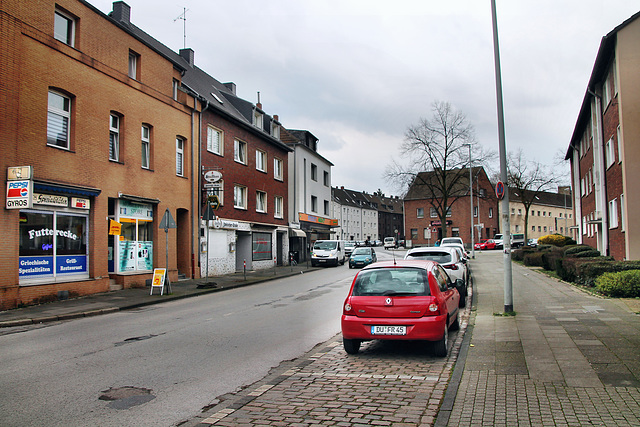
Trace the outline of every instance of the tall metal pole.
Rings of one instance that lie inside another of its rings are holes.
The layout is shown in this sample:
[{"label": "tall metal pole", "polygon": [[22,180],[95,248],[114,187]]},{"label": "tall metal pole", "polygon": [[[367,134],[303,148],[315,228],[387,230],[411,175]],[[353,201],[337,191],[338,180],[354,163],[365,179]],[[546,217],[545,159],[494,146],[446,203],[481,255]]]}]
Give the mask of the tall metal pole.
[{"label": "tall metal pole", "polygon": [[509,214],[509,199],[508,182],[506,162],[506,153],[503,102],[500,63],[498,33],[496,7],[495,0],[491,0],[495,68],[496,88],[497,105],[499,136],[499,148],[501,176],[501,180],[504,184],[504,196],[501,202],[502,228],[504,255],[504,313],[513,312],[512,270],[511,257],[510,223]]},{"label": "tall metal pole", "polygon": [[471,145],[472,144],[468,143],[469,153],[469,181],[470,203],[470,216],[471,238],[471,253],[472,259],[475,259],[474,240],[474,224],[473,217],[474,219],[473,206],[473,193],[472,180],[473,182],[472,173],[472,169],[471,165],[472,161],[471,154]]}]

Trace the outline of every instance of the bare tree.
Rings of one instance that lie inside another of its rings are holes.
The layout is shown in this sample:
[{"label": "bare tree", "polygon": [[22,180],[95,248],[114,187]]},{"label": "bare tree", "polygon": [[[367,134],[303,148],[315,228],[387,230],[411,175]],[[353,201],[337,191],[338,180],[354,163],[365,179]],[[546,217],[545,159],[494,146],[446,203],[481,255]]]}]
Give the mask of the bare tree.
[{"label": "bare tree", "polygon": [[560,177],[551,170],[549,170],[537,162],[527,160],[524,155],[523,150],[519,149],[516,153],[509,153],[507,160],[507,169],[508,185],[517,195],[525,209],[524,224],[525,243],[528,239],[528,220],[530,208],[540,194],[551,189],[560,181]]},{"label": "bare tree", "polygon": [[487,159],[481,148],[475,144],[475,131],[463,113],[455,109],[447,102],[433,102],[431,119],[420,118],[418,125],[409,126],[405,134],[405,139],[401,146],[401,156],[407,160],[404,165],[393,160],[387,167],[384,176],[400,187],[419,194],[428,200],[437,213],[442,226],[443,236],[447,236],[446,218],[452,204],[461,197],[468,197],[470,157],[468,149],[471,143],[473,163],[480,164]]}]

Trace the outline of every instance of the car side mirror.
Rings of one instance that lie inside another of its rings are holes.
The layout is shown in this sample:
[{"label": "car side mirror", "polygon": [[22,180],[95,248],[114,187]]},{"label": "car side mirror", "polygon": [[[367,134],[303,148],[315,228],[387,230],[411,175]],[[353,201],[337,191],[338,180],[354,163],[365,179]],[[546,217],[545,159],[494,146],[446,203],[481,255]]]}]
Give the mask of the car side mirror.
[{"label": "car side mirror", "polygon": [[459,289],[463,289],[465,286],[464,280],[462,279],[458,279],[454,282],[452,282],[450,287],[452,288]]}]

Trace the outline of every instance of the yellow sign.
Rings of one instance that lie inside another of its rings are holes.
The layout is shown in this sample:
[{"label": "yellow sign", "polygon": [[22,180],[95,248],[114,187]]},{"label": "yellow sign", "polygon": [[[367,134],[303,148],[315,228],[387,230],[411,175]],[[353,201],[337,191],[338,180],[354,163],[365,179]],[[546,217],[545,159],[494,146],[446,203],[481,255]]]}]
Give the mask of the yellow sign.
[{"label": "yellow sign", "polygon": [[160,295],[163,295],[166,269],[162,268],[155,268],[154,271],[153,280],[152,280],[150,296],[151,294],[152,296],[154,287],[160,287],[161,289]]},{"label": "yellow sign", "polygon": [[109,235],[121,235],[121,230],[122,224],[118,222],[113,220],[109,220]]}]

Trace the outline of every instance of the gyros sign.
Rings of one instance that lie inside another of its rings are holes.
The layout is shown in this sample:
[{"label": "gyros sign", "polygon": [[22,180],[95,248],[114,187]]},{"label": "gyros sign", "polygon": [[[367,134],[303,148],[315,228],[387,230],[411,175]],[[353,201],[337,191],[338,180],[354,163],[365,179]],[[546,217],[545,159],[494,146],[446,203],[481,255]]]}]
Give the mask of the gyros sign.
[{"label": "gyros sign", "polygon": [[32,208],[32,200],[33,188],[31,180],[7,181],[6,202],[6,209],[17,209]]}]

